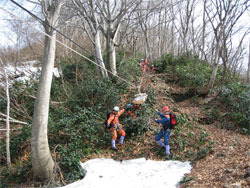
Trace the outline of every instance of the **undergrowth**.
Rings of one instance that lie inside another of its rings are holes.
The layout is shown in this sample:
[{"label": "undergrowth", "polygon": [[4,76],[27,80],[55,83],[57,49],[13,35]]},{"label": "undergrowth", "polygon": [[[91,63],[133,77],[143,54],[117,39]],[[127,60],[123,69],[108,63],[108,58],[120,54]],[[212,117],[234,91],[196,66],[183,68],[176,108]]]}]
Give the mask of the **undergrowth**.
[{"label": "undergrowth", "polygon": [[[53,79],[51,91],[51,100],[59,103],[51,103],[50,108],[48,128],[48,135],[50,148],[60,168],[67,183],[75,181],[83,177],[79,163],[80,160],[97,153],[102,153],[110,143],[110,136],[109,132],[105,131],[103,123],[107,112],[111,111],[114,106],[126,105],[120,103],[122,97],[128,93],[129,84],[117,78],[108,80],[102,78],[95,73],[95,67],[86,63],[84,60],[69,59],[65,59],[60,61],[63,77]],[[169,159],[182,160],[200,160],[213,151],[214,141],[209,140],[209,134],[197,123],[190,123],[190,117],[188,118],[183,114],[177,116],[178,125],[172,132],[170,142],[172,155]],[[179,57],[175,57],[170,54],[167,54],[159,60],[154,62],[157,72],[169,73],[176,75],[178,79],[177,83],[184,87],[192,87],[198,89],[204,87],[207,83],[212,70],[210,66],[205,62],[201,61],[196,57],[189,54],[184,54]],[[11,176],[4,167],[1,173],[1,183],[0,187],[11,187],[11,184],[17,185],[24,182],[29,182],[31,177],[30,145],[31,133],[31,125],[26,125],[11,134],[11,158],[14,165],[15,171]],[[239,83],[231,82],[233,83],[222,86],[219,99],[228,105],[230,111],[225,116],[239,124],[242,128],[242,133],[249,133],[249,124],[250,99],[249,86]],[[128,140],[142,136],[150,129],[150,125],[153,118],[152,112],[153,106],[157,103],[154,90],[148,86],[146,92],[148,95],[147,102],[140,106],[143,108],[136,113],[136,120],[130,117],[125,114],[121,116],[120,120],[123,125],[127,135]],[[31,123],[31,119],[33,112],[34,99],[28,96],[35,96],[37,82],[24,84],[16,82],[13,86],[10,91],[11,100],[16,102],[25,112],[11,111],[11,116],[18,119]],[[131,82],[138,83],[138,77],[140,74],[140,68],[137,62],[132,60],[128,60],[123,57],[124,53],[119,53],[118,64],[118,75],[125,77]],[[5,166],[6,160],[5,144],[2,139],[0,142],[1,154],[0,160],[1,166]],[[6,103],[5,99],[0,99],[0,111],[4,113]],[[130,91],[126,102],[130,103],[137,91]],[[216,108],[206,109],[212,118],[215,114]],[[164,158],[166,153],[162,150],[156,150],[157,154]],[[221,69],[218,73],[217,81],[221,79]],[[134,149],[127,147],[126,152],[132,151]],[[20,159],[21,156],[25,156],[25,158]]]}]

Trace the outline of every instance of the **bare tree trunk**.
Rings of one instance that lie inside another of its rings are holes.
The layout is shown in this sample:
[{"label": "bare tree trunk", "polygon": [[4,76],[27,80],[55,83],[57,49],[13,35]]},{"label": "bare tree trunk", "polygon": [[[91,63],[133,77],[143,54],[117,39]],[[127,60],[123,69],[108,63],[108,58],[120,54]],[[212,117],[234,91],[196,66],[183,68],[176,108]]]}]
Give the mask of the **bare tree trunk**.
[{"label": "bare tree trunk", "polygon": [[111,71],[114,76],[117,75],[116,62],[116,58],[115,43],[120,26],[120,24],[119,23],[117,27],[114,31],[113,26],[113,25],[114,24],[110,23],[109,28],[107,34],[105,34],[106,38],[106,43],[107,57],[107,61],[110,67]]},{"label": "bare tree trunk", "polygon": [[175,55],[174,48],[174,38],[175,40],[174,31],[174,26],[175,22],[174,24],[175,19],[174,12],[174,8],[173,1],[171,0],[171,8],[170,9],[172,18],[171,25],[171,35],[170,44],[171,48],[170,46],[170,52],[174,55]]},{"label": "bare tree trunk", "polygon": [[102,56],[101,46],[100,39],[100,34],[98,30],[95,35],[95,48],[96,58],[95,62],[98,62],[96,63],[102,67],[98,67],[98,68],[100,71],[102,76],[104,77],[108,77],[108,74],[106,68],[105,70],[105,66]]},{"label": "bare tree trunk", "polygon": [[10,107],[9,90],[9,86],[8,77],[6,72],[4,68],[4,72],[6,81],[6,97],[7,101],[6,116],[7,114],[6,119],[6,130],[7,128],[6,135],[6,149],[7,161],[7,165],[9,170],[12,170],[11,160],[10,153],[10,132],[9,117]]},{"label": "bare tree trunk", "polygon": [[113,39],[112,39],[110,34],[108,33],[107,32],[106,39],[106,43],[107,59],[107,63],[113,75],[117,75],[116,66],[115,48]]},{"label": "bare tree trunk", "polygon": [[137,47],[137,40],[138,40],[136,36],[133,36],[132,43],[133,57],[134,59],[136,57]]},{"label": "bare tree trunk", "polygon": [[5,79],[5,81],[6,87],[5,85],[6,95],[7,104],[6,113],[6,151],[7,165],[9,170],[11,171],[12,169],[10,153],[10,131],[9,118],[10,106],[9,91],[9,87],[8,76],[6,71],[4,67],[3,61],[0,59],[2,66]]},{"label": "bare tree trunk", "polygon": [[248,60],[248,64],[247,77],[247,82],[250,83],[250,40],[249,42],[249,49]]},{"label": "bare tree trunk", "polygon": [[220,55],[219,57],[220,49],[220,43],[218,40],[216,47],[215,61],[213,65],[213,70],[212,74],[210,78],[210,81],[208,87],[208,91],[211,91],[212,87],[213,88],[216,77],[219,64],[219,59]]},{"label": "bare tree trunk", "polygon": [[[96,11],[97,6],[96,2],[92,0],[88,0],[88,3],[78,0],[73,0],[73,2],[76,7],[79,11],[81,16],[83,19],[83,29],[87,34],[88,37],[92,43],[94,47],[95,51],[95,63],[97,64],[96,68],[97,72],[101,74],[101,76],[107,78],[108,74],[102,57],[102,51],[100,39],[100,17],[98,17],[98,15]],[[88,25],[88,27],[85,26],[85,21]]]},{"label": "bare tree trunk", "polygon": [[43,55],[42,65],[42,69],[39,81],[38,88],[36,95],[34,111],[32,122],[32,136],[31,145],[32,163],[33,177],[40,180],[44,181],[50,179],[53,173],[54,163],[49,148],[47,132],[48,124],[49,106],[51,86],[52,80],[55,57],[56,45],[56,31],[55,31],[47,25],[57,27],[61,8],[64,1],[55,0],[49,1],[44,0],[42,3],[43,12],[45,13],[45,25],[44,23],[45,32],[50,36],[45,36],[45,43]]},{"label": "bare tree trunk", "polygon": [[206,29],[206,17],[205,10],[206,4],[206,0],[204,1],[203,12],[203,20],[202,35],[202,39],[201,54],[201,58],[202,60],[206,59],[205,56],[205,43]]},{"label": "bare tree trunk", "polygon": [[45,38],[45,43],[43,59],[43,65],[41,75],[39,80],[39,84],[35,104],[34,113],[32,121],[32,139],[31,143],[32,151],[32,162],[33,174],[34,178],[37,178],[43,180],[49,179],[52,175],[54,164],[50,153],[47,134],[47,129],[49,109],[50,92],[51,88],[52,76],[52,71],[54,67],[55,49],[55,43],[56,33],[53,31],[51,40],[47,35]]},{"label": "bare tree trunk", "polygon": [[113,75],[117,75],[116,64],[116,53],[115,49],[114,40],[110,38],[109,43],[107,43],[108,47],[107,45],[109,57],[109,63],[111,71]]},{"label": "bare tree trunk", "polygon": [[146,48],[145,53],[146,51],[145,56],[145,57],[151,59],[150,47],[149,43],[148,30],[146,30],[145,35]]},{"label": "bare tree trunk", "polygon": [[115,46],[117,45],[116,41],[117,33],[118,33],[120,29],[120,25],[125,22],[124,18],[127,13],[136,9],[137,5],[138,7],[137,1],[113,1],[116,2],[111,1],[107,0],[109,1],[95,1],[98,8],[98,12],[102,18],[104,22],[100,26],[101,30],[105,36],[106,40],[106,41],[107,63],[113,75],[117,75],[116,64],[116,59]]},{"label": "bare tree trunk", "polygon": [[[162,24],[160,24],[158,26],[158,39],[159,37],[158,42],[158,52],[157,55],[158,53],[158,58],[162,56]],[[159,14],[159,18],[158,22],[160,23],[161,21],[161,13]]]},{"label": "bare tree trunk", "polygon": [[[219,60],[221,57],[226,65],[227,61],[228,57],[227,46],[228,48],[227,43],[230,38],[229,38],[232,34],[233,30],[235,27],[237,22],[244,13],[245,12],[246,12],[249,7],[248,2],[247,0],[236,0],[234,1],[216,0],[216,3],[212,2],[209,1],[209,5],[206,5],[206,0],[204,5],[206,14],[213,29],[216,41],[216,50],[214,66],[213,70],[208,87],[209,92],[213,87],[218,68]],[[214,9],[215,13],[213,11]]]}]

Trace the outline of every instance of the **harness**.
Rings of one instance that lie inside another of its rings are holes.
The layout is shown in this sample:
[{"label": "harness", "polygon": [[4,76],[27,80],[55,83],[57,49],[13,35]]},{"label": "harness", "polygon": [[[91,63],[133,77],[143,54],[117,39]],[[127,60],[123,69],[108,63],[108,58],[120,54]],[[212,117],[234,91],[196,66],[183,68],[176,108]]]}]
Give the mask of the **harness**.
[{"label": "harness", "polygon": [[[110,124],[113,125],[110,127],[114,127],[112,126],[117,125],[112,122],[114,121],[116,117],[119,117],[117,114],[111,113],[114,114],[114,118],[112,120]],[[119,126],[119,121],[118,124]]]}]

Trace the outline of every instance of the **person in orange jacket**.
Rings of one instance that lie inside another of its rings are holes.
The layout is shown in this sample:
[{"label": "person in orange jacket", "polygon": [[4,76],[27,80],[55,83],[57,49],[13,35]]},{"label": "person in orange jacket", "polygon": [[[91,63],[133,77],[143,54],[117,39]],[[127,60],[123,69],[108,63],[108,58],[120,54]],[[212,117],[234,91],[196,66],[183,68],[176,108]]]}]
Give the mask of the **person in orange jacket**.
[{"label": "person in orange jacket", "polygon": [[113,109],[111,114],[107,121],[108,126],[112,136],[112,139],[111,143],[112,149],[117,150],[116,144],[115,144],[117,137],[117,132],[120,136],[121,134],[119,143],[122,144],[123,144],[125,135],[126,134],[124,130],[120,127],[119,119],[118,119],[120,115],[122,115],[124,113],[125,109],[120,110],[119,107],[115,106]]},{"label": "person in orange jacket", "polygon": [[155,73],[155,69],[156,70],[153,64],[151,67],[152,74],[153,73]]},{"label": "person in orange jacket", "polygon": [[149,67],[149,63],[146,58],[143,59],[141,59],[139,63],[140,63],[141,70],[144,75],[149,69],[148,65]]}]

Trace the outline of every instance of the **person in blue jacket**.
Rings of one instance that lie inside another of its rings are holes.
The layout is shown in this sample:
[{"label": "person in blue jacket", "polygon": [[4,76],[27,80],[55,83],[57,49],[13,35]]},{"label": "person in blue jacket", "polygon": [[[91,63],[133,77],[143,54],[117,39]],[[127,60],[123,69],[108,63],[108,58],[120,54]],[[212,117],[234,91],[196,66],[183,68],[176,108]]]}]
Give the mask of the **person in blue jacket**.
[{"label": "person in blue jacket", "polygon": [[[161,112],[158,112],[158,115],[163,119],[157,120],[159,119],[155,119],[156,122],[162,124],[162,128],[160,132],[159,132],[155,138],[155,142],[156,141],[159,143],[160,147],[165,147],[167,156],[170,155],[170,150],[169,141],[171,132],[170,125],[170,111],[168,107],[166,106],[164,106],[162,110],[162,114]],[[160,140],[163,138],[164,138],[164,143]]]}]

